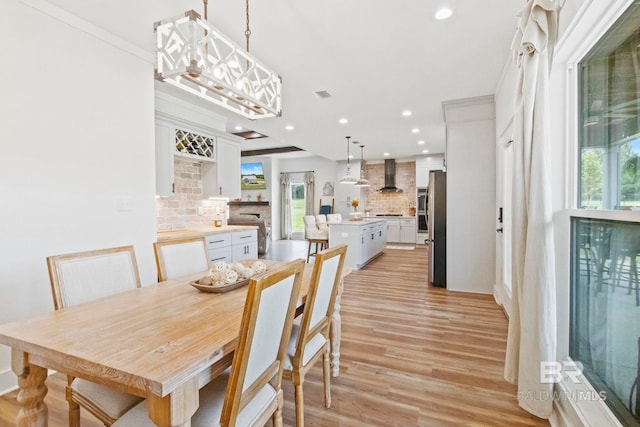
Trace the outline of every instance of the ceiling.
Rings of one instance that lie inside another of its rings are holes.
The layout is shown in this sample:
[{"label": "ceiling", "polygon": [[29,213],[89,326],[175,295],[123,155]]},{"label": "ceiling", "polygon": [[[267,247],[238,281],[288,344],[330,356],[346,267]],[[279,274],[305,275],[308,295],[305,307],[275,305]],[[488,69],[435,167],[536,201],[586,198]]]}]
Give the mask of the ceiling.
[{"label": "ceiling", "polygon": [[[243,150],[288,146],[297,146],[313,154],[336,160],[346,159],[346,135],[363,145],[365,160],[383,159],[385,151],[392,158],[400,159],[442,152],[445,148],[445,130],[441,102],[449,100],[493,94],[497,87],[515,29],[517,13],[524,0],[326,0],[315,2],[287,0],[250,1],[251,53],[283,77],[283,117],[251,121],[208,105],[229,119],[226,130],[233,133],[237,125],[266,134],[268,138],[243,142]],[[193,9],[202,14],[203,2],[194,0],[47,0],[51,3],[152,53],[154,45],[153,23]],[[218,0],[208,2],[209,22],[243,46],[246,21],[244,0]],[[449,19],[440,21],[434,18],[435,11],[445,4],[455,12]],[[313,93],[324,90],[332,95],[323,100]],[[360,148],[351,143],[351,154],[360,157]],[[412,116],[402,117],[403,110],[411,110]],[[157,83],[156,90],[164,90],[165,84]],[[339,118],[347,118],[348,124],[339,124]],[[294,130],[285,130],[286,125],[294,126]],[[188,98],[199,105],[201,100]]]}]

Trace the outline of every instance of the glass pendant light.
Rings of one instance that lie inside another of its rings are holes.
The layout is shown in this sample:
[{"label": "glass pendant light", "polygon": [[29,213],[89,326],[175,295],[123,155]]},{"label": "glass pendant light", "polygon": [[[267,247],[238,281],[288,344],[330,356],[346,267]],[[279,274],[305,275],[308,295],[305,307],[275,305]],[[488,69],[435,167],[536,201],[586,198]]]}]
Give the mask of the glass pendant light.
[{"label": "glass pendant light", "polygon": [[362,187],[369,187],[370,185],[369,181],[365,178],[364,163],[363,153],[364,145],[360,145],[361,151],[360,173],[360,178],[356,181],[355,186]]},{"label": "glass pendant light", "polygon": [[345,184],[355,184],[358,180],[351,175],[350,164],[349,154],[350,136],[346,136],[347,142],[347,168],[346,175],[340,179],[340,183]]}]

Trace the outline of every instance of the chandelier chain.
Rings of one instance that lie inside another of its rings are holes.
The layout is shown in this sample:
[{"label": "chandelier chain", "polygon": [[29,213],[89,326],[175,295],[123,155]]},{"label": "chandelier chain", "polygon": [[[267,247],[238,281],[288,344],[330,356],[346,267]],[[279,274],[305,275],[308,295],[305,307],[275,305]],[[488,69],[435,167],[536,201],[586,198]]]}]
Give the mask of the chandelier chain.
[{"label": "chandelier chain", "polygon": [[248,53],[249,51],[249,42],[251,33],[250,26],[249,4],[249,0],[246,0],[246,28],[245,32],[246,42],[246,49]]}]

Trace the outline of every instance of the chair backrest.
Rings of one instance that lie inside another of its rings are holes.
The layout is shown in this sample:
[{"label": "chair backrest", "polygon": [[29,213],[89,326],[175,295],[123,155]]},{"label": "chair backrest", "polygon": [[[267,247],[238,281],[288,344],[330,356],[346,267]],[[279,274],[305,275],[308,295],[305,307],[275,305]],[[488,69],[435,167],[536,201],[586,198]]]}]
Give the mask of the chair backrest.
[{"label": "chair backrest", "polygon": [[335,213],[337,214],[331,214],[327,215],[327,223],[329,224],[338,223],[342,222],[342,215],[339,213]]},{"label": "chair backrest", "polygon": [[316,215],[316,226],[317,226],[319,230],[327,231],[328,230],[327,221],[327,217],[322,214],[318,214],[320,215]]},{"label": "chair backrest", "polygon": [[159,242],[154,242],[154,249],[158,274],[158,280],[162,281],[202,271],[208,270],[208,255],[204,238],[200,237]]},{"label": "chair backrest", "polygon": [[309,239],[310,238],[314,238],[317,233],[318,228],[317,227],[316,223],[316,219],[314,215],[305,215],[303,218],[304,225],[305,229],[305,238]]},{"label": "chair backrest", "polygon": [[308,342],[319,333],[323,334],[325,338],[329,339],[329,329],[339,285],[342,278],[342,273],[347,250],[347,244],[343,244],[318,252],[316,256],[310,286],[305,302],[305,306],[299,332],[293,363],[298,365],[304,358],[304,350]]},{"label": "chair backrest", "polygon": [[281,398],[281,384],[284,360],[291,332],[305,264],[304,260],[298,259],[257,278],[250,280],[242,321],[238,346],[235,352],[219,425],[235,425],[235,419],[242,410],[255,396],[266,388],[272,387],[279,399]]},{"label": "chair backrest", "polygon": [[133,245],[120,247],[66,254],[47,257],[47,262],[55,310],[111,295],[141,286],[135,254]]},{"label": "chair backrest", "polygon": [[331,204],[323,203],[323,199],[321,198],[320,197],[319,207],[320,205],[319,214],[323,214],[325,215],[333,213],[334,207],[334,201],[333,197],[331,200]]}]

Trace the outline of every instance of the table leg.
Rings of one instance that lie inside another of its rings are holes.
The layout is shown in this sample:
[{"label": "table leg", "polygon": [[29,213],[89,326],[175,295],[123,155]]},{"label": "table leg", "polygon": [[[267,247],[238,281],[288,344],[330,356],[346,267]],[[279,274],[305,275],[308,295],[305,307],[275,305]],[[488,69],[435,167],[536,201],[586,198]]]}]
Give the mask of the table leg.
[{"label": "table leg", "polygon": [[44,402],[44,398],[48,390],[45,384],[47,376],[47,369],[39,366],[30,364],[28,360],[28,353],[26,353],[12,349],[12,370],[18,377],[18,383],[20,390],[17,397],[17,400],[21,407],[17,417],[17,427],[46,427],[48,424],[48,408]]},{"label": "table leg", "polygon": [[335,302],[334,310],[331,321],[330,330],[330,336],[331,352],[330,356],[331,360],[331,374],[334,378],[339,376],[340,354],[341,326],[341,315],[340,313],[341,307],[340,303],[343,290],[344,275],[340,282]]},{"label": "table leg", "polygon": [[195,377],[188,380],[181,386],[165,397],[161,397],[154,395],[148,396],[148,413],[151,420],[159,427],[191,427],[191,418],[198,408],[199,404],[199,398],[198,379]]}]

